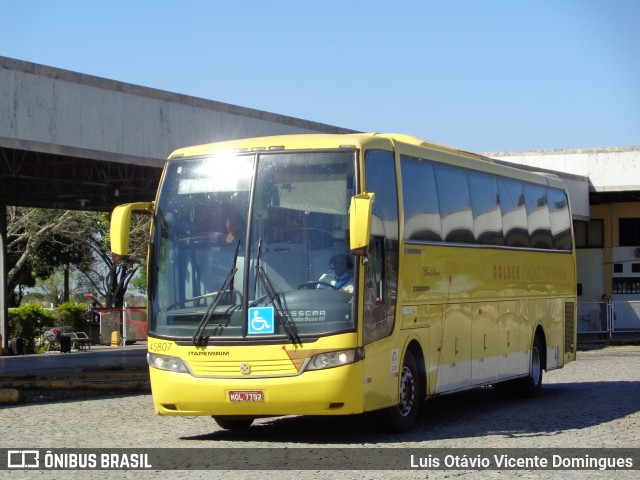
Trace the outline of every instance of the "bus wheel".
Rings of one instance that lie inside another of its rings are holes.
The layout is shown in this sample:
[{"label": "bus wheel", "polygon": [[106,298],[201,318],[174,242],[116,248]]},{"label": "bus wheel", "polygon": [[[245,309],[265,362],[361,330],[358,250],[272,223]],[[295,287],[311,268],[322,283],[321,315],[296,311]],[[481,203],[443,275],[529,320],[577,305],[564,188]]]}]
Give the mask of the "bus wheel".
[{"label": "bus wheel", "polygon": [[248,417],[213,417],[216,423],[222,428],[228,430],[237,430],[248,429],[254,421],[254,418]]},{"label": "bus wheel", "polygon": [[544,343],[539,335],[535,337],[531,358],[531,369],[527,377],[496,384],[493,387],[500,396],[507,397],[534,398],[539,395],[542,387],[543,369],[543,361]]},{"label": "bus wheel", "polygon": [[411,351],[407,351],[404,359],[399,382],[399,400],[398,405],[387,409],[382,412],[382,420],[384,429],[389,431],[398,432],[408,431],[415,423],[422,400],[421,393],[423,390],[416,361]]},{"label": "bus wheel", "polygon": [[543,354],[544,344],[539,335],[536,335],[531,356],[531,370],[528,377],[522,379],[519,385],[519,393],[525,397],[537,397],[540,393],[542,387],[543,371]]}]

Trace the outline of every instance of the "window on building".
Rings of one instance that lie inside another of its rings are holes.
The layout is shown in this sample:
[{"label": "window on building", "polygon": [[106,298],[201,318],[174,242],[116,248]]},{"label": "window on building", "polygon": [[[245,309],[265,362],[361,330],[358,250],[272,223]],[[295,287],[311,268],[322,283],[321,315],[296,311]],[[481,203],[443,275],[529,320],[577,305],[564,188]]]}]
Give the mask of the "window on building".
[{"label": "window on building", "polygon": [[613,277],[613,294],[640,294],[640,278],[617,278]]},{"label": "window on building", "polygon": [[632,263],[631,268],[632,273],[640,273],[640,263]]},{"label": "window on building", "polygon": [[584,221],[577,221],[577,220],[573,222],[574,230],[574,236],[575,240],[576,248],[587,248],[587,234],[588,222]]},{"label": "window on building", "polygon": [[593,219],[588,222],[588,239],[587,244],[588,248],[604,248],[604,219]]},{"label": "window on building", "polygon": [[574,233],[576,245],[576,248],[604,248],[604,220],[600,219],[593,219],[589,221],[574,221]]},{"label": "window on building", "polygon": [[636,246],[640,245],[640,218],[621,218],[619,221],[619,246]]},{"label": "window on building", "polygon": [[614,263],[613,266],[613,272],[616,273],[623,273],[623,264],[621,263]]}]

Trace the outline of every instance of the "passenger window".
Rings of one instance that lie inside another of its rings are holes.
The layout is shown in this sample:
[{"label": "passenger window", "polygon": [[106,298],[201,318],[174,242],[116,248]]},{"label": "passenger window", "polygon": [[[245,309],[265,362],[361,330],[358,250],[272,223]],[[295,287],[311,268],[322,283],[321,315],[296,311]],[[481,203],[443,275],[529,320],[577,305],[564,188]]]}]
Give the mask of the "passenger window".
[{"label": "passenger window", "polygon": [[500,204],[502,213],[503,231],[506,246],[515,247],[529,247],[530,245],[527,217],[523,187],[520,183],[506,180],[499,180],[498,184]]},{"label": "passenger window", "polygon": [[495,179],[486,175],[471,173],[468,178],[473,217],[474,233],[477,242],[488,245],[504,245],[502,217],[499,201],[497,183]]},{"label": "passenger window", "polygon": [[432,165],[420,159],[409,157],[402,157],[401,164],[403,188],[403,198],[405,218],[404,235],[406,240],[441,241],[441,224],[435,180]]},{"label": "passenger window", "polygon": [[550,227],[550,222],[546,191],[544,187],[532,185],[525,185],[524,189],[527,214],[528,227],[531,247],[542,249],[549,249],[553,248],[553,242]]},{"label": "passenger window", "polygon": [[372,234],[379,235],[392,239],[398,239],[398,219],[397,192],[393,159],[393,153],[380,150],[371,150],[366,152],[366,191],[375,193],[375,198],[372,209],[373,208]]},{"label": "passenger window", "polygon": [[438,200],[440,209],[442,236],[445,242],[462,243],[475,243],[475,237],[473,231],[473,219],[466,177],[463,171],[455,169],[435,166],[435,174],[438,192]]},{"label": "passenger window", "polygon": [[554,248],[560,250],[572,250],[571,227],[571,219],[569,211],[568,201],[566,195],[563,191],[549,189],[547,193],[552,236],[553,236]]}]

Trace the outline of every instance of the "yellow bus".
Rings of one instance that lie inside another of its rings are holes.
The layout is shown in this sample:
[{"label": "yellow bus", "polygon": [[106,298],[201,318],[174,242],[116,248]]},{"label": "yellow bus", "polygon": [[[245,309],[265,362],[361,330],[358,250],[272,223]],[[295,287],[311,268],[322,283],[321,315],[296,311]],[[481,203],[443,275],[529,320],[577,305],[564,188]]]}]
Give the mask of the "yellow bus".
[{"label": "yellow bus", "polygon": [[317,135],[254,138],[183,148],[169,155],[155,202],[121,205],[112,214],[111,237],[113,253],[127,260],[130,213],[143,209],[154,215],[148,259],[148,358],[154,406],[159,415],[211,415],[223,429],[248,428],[256,418],[289,415],[347,415],[374,412],[379,424],[398,432],[412,427],[424,399],[485,385],[534,397],[541,388],[543,371],[562,367],[576,357],[576,269],[570,208],[565,186],[557,177],[510,168],[476,154],[398,134]]}]

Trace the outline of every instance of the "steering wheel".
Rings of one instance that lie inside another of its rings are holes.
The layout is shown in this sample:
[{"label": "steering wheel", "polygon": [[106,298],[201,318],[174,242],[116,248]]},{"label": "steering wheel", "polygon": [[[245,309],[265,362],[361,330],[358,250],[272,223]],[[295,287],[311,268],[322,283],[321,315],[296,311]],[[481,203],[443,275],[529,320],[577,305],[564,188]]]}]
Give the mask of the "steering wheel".
[{"label": "steering wheel", "polygon": [[[243,300],[243,298],[242,294],[239,290],[233,289],[232,294],[233,296],[231,300],[233,300],[237,298],[238,302],[233,304],[242,304]],[[228,289],[227,288],[222,295],[226,295],[232,292]]]},{"label": "steering wheel", "polygon": [[298,289],[310,289],[315,288],[318,286],[323,286],[336,290],[335,286],[327,282],[321,281],[309,281],[303,283],[299,285]]}]

